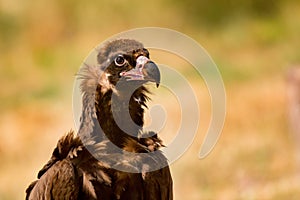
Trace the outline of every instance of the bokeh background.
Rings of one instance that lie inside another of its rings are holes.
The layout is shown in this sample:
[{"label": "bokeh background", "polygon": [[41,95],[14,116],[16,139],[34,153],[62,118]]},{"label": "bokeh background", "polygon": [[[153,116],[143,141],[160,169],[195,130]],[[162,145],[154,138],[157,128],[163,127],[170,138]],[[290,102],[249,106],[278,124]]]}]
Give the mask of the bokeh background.
[{"label": "bokeh background", "polygon": [[[171,166],[174,182],[175,199],[300,199],[300,163],[298,158],[300,142],[296,132],[290,126],[289,117],[289,103],[287,95],[287,75],[289,68],[297,66],[300,62],[300,2],[296,0],[226,0],[202,1],[184,0],[147,1],[103,0],[99,1],[55,0],[24,1],[20,0],[0,0],[0,181],[0,200],[24,199],[26,186],[36,178],[37,172],[48,160],[59,137],[74,127],[72,112],[72,89],[75,75],[82,62],[91,50],[102,41],[119,32],[138,27],[156,26],[174,29],[192,37],[208,51],[218,66],[225,83],[227,98],[227,116],[221,138],[209,156],[201,160],[197,156],[209,123],[210,111],[210,102],[205,87],[197,87],[199,77],[183,66],[175,66],[184,73],[195,88],[199,99],[202,119],[200,128],[194,142],[184,155]],[[179,116],[175,111],[167,117],[176,124]],[[172,103],[162,95],[160,102],[166,104],[172,111]],[[171,126],[167,132],[171,135],[176,128]],[[166,135],[166,144],[171,139]]]}]

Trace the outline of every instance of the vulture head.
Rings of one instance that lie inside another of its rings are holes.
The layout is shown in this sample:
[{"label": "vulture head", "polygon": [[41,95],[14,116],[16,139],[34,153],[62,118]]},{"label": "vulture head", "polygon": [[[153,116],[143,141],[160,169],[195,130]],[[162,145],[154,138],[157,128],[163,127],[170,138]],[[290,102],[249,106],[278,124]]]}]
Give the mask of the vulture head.
[{"label": "vulture head", "polygon": [[[103,71],[101,78],[102,82],[100,84],[103,90],[111,88],[115,89],[115,92],[129,92],[132,87],[137,87],[142,85],[147,82],[154,82],[158,86],[160,82],[160,74],[159,70],[157,66],[154,62],[150,60],[149,52],[141,43],[134,40],[126,39],[119,39],[108,43],[101,47],[97,56],[97,60]],[[123,90],[127,89],[127,91]]]},{"label": "vulture head", "polygon": [[[105,61],[103,59],[103,55],[101,51],[98,55],[98,63],[110,63],[104,71],[109,83],[113,85],[122,84],[135,84],[137,83],[142,84],[149,81],[154,82],[159,86],[160,80],[160,73],[158,68],[155,63],[150,60],[148,50],[142,47],[137,41],[131,40],[117,40],[108,44],[108,46],[104,49],[109,52],[105,52],[104,55],[109,54]],[[114,52],[110,52],[113,48],[117,50]],[[131,49],[127,47],[133,47]]]}]

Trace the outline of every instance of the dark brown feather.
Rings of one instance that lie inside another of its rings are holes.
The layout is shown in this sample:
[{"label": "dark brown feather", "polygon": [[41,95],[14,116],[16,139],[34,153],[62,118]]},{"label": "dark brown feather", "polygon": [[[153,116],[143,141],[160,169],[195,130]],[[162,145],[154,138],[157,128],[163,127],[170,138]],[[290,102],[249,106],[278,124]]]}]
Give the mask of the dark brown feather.
[{"label": "dark brown feather", "polygon": [[[173,200],[172,180],[167,160],[159,149],[163,146],[162,141],[155,132],[143,132],[143,118],[149,92],[140,82],[125,82],[118,87],[120,69],[113,66],[113,59],[116,54],[125,53],[128,59],[127,69],[131,69],[139,54],[149,57],[149,52],[143,48],[142,44],[133,40],[120,39],[107,43],[99,49],[98,60],[99,66],[93,66],[85,65],[80,71],[78,76],[82,80],[81,84],[83,108],[80,127],[77,136],[71,131],[60,139],[50,159],[38,174],[38,180],[30,184],[26,191],[26,199],[92,199],[109,200],[113,199],[124,200]],[[120,124],[126,128],[126,132],[118,126],[116,119],[122,119]],[[154,171],[148,171],[153,166],[158,168]],[[112,104],[112,98],[115,94],[116,101]],[[126,86],[129,91],[133,88],[132,93],[127,93]],[[118,110],[114,116],[111,110]],[[131,127],[132,121],[138,126]],[[129,99],[129,107],[125,104]],[[121,171],[116,169],[126,169],[127,171]],[[129,117],[126,117],[129,109]]]}]

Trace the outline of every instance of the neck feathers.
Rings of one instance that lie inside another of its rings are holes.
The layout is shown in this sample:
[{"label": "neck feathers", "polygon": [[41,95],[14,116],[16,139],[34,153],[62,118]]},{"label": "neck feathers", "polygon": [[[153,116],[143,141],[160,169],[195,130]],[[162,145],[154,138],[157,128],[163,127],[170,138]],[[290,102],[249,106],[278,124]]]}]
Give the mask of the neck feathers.
[{"label": "neck feathers", "polygon": [[150,92],[143,86],[141,86],[131,92],[126,90],[116,89],[115,86],[109,83],[107,74],[101,72],[99,68],[85,65],[80,72],[79,77],[82,81],[80,86],[83,96],[82,98],[83,108],[81,119],[81,123],[78,134],[84,142],[91,140],[101,141],[107,138],[116,145],[121,147],[127,139],[137,139],[139,133],[142,129],[144,122],[143,118],[144,116],[144,109],[147,108],[146,103],[149,98],[147,95]]},{"label": "neck feathers", "polygon": [[137,140],[138,135],[141,131],[144,124],[144,110],[146,107],[146,101],[149,99],[146,94],[149,91],[144,87],[142,86],[135,90],[130,96],[126,96],[124,92],[118,92],[117,94],[110,90],[105,93],[101,93],[101,86],[99,86],[97,90],[98,92],[96,96],[96,108],[97,118],[99,123],[105,134],[109,140],[118,146],[123,146],[124,142],[129,138]]}]

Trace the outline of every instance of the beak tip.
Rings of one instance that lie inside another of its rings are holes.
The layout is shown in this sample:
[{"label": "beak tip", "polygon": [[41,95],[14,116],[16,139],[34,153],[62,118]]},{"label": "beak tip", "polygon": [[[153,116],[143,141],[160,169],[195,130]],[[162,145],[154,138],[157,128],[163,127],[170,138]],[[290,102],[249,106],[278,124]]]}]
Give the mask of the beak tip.
[{"label": "beak tip", "polygon": [[154,62],[150,61],[151,62],[146,63],[143,70],[144,70],[145,74],[146,74],[146,78],[151,81],[156,83],[156,87],[159,87],[160,81],[160,72],[158,67]]}]

